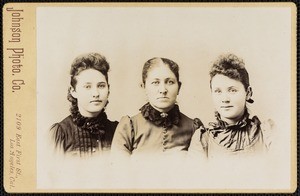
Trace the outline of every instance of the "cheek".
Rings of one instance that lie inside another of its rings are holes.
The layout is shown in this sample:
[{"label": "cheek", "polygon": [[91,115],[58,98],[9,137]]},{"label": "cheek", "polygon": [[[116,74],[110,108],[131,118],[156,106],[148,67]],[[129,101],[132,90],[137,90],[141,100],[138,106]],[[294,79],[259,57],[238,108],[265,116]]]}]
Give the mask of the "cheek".
[{"label": "cheek", "polygon": [[83,101],[89,97],[89,95],[88,91],[80,90],[78,90],[77,93],[77,97],[78,101]]},{"label": "cheek", "polygon": [[101,97],[106,98],[108,98],[109,93],[109,89],[107,88],[103,89],[100,91],[100,93]]},{"label": "cheek", "polygon": [[244,107],[246,103],[246,94],[240,94],[232,98],[232,99],[234,102],[242,107]]},{"label": "cheek", "polygon": [[212,99],[214,103],[214,104],[218,104],[220,101],[220,96],[219,96],[212,94]]},{"label": "cheek", "polygon": [[179,92],[179,86],[177,85],[173,85],[175,86],[171,86],[169,89],[172,94],[176,94],[176,96]]},{"label": "cheek", "polygon": [[151,97],[152,96],[155,94],[156,90],[156,88],[155,87],[147,86],[145,89],[145,91],[146,95]]}]

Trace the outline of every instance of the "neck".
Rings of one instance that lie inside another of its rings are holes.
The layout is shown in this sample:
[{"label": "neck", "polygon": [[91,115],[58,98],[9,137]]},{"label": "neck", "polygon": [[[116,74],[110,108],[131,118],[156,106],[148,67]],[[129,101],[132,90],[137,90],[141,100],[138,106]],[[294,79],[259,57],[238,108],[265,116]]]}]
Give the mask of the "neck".
[{"label": "neck", "polygon": [[156,110],[162,113],[166,113],[170,111],[174,106],[174,105],[171,106],[167,108],[158,108],[154,106],[149,102],[150,105]]},{"label": "neck", "polygon": [[230,118],[222,117],[221,115],[221,120],[225,121],[228,125],[233,125],[239,122],[243,117],[245,113],[245,110],[242,114],[234,118]]},{"label": "neck", "polygon": [[221,120],[225,121],[228,125],[233,125],[237,123],[241,118],[237,119],[231,119],[223,117],[221,117]]},{"label": "neck", "polygon": [[89,112],[82,110],[79,108],[79,113],[84,117],[93,118],[91,117],[96,117],[100,114],[102,110],[95,112]]}]

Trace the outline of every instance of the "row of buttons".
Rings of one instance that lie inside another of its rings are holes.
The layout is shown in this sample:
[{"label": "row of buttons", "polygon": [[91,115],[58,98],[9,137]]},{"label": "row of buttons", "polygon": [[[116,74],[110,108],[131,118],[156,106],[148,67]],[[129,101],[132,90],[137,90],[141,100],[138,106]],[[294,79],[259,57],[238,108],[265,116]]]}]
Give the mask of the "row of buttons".
[{"label": "row of buttons", "polygon": [[162,141],[163,147],[163,152],[166,151],[166,146],[167,142],[166,138],[167,140],[167,129],[165,128],[163,132],[163,143]]}]

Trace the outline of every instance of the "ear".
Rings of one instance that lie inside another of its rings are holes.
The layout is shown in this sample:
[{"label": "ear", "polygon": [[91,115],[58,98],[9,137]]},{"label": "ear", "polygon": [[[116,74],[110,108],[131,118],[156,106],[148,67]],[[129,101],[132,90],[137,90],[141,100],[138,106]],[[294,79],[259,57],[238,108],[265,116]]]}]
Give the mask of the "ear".
[{"label": "ear", "polygon": [[177,96],[179,94],[181,87],[182,84],[179,80],[178,84],[179,88],[178,86],[178,91]]},{"label": "ear", "polygon": [[146,88],[145,89],[145,84],[142,82],[141,81],[140,86],[144,92],[144,93],[146,96],[147,98],[148,96],[148,94]]},{"label": "ear", "polygon": [[252,99],[251,98],[253,94],[251,86],[250,85],[247,89],[246,96],[246,100]]},{"label": "ear", "polygon": [[108,83],[108,93],[107,98],[110,94],[110,85]]},{"label": "ear", "polygon": [[71,95],[75,98],[77,99],[77,93],[75,89],[71,86],[72,87],[69,87]]},{"label": "ear", "polygon": [[144,82],[143,84],[141,81],[140,86],[141,88],[145,88]]}]

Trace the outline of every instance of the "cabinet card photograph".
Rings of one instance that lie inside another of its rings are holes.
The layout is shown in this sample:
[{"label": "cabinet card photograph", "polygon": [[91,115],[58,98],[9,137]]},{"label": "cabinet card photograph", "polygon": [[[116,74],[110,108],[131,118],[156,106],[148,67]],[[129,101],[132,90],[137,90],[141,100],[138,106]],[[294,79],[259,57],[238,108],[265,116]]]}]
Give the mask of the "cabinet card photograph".
[{"label": "cabinet card photograph", "polygon": [[171,193],[291,193],[295,191],[297,180],[296,101],[296,6],[292,3],[63,3],[13,3],[3,6],[4,80],[4,187],[7,192],[120,192],[144,193],[148,192]]}]

